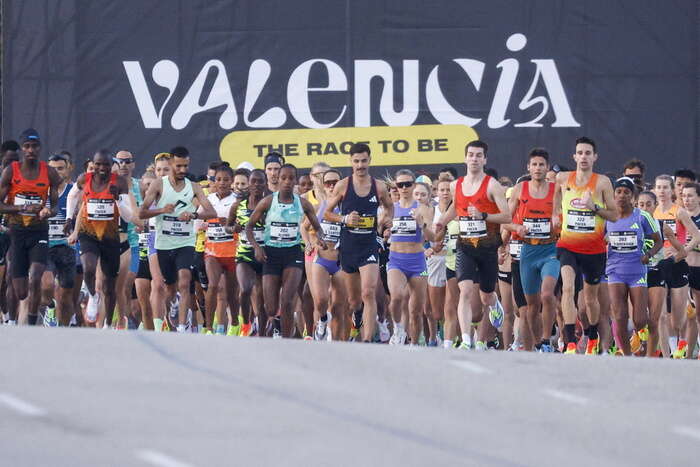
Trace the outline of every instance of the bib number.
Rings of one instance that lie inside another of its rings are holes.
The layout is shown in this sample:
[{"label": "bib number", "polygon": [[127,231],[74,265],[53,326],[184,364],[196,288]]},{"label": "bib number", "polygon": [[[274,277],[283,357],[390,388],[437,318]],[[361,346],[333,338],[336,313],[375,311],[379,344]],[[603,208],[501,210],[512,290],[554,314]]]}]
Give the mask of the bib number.
[{"label": "bib number", "polygon": [[164,235],[176,237],[186,237],[192,235],[193,229],[193,223],[190,221],[180,221],[177,217],[164,215],[162,221],[162,234]]},{"label": "bib number", "polygon": [[298,223],[272,222],[270,226],[270,239],[275,242],[284,243],[291,243],[296,242],[299,232],[299,227]]},{"label": "bib number", "polygon": [[209,223],[207,227],[206,233],[208,241],[217,243],[222,242],[226,242],[233,241],[233,236],[225,231],[225,227],[219,223]]},{"label": "bib number", "polygon": [[324,241],[331,243],[336,243],[339,241],[341,229],[341,224],[327,221],[322,221],[321,225],[323,232],[323,237]]},{"label": "bib number", "polygon": [[551,223],[550,219],[546,218],[523,218],[523,226],[527,228],[528,232],[525,236],[526,239],[546,239],[550,237],[551,231]]},{"label": "bib number", "polygon": [[49,220],[49,240],[58,240],[65,239],[66,235],[64,232],[64,228],[66,221],[65,219],[59,219],[53,218]]},{"label": "bib number", "polygon": [[87,214],[87,219],[91,221],[99,221],[112,220],[114,217],[114,200],[108,199],[88,199],[86,204]]},{"label": "bib number", "polygon": [[569,210],[566,217],[567,221],[566,227],[569,232],[592,233],[595,231],[595,215],[592,211],[576,210]]},{"label": "bib number", "polygon": [[[43,201],[40,196],[32,194],[21,193],[17,193],[14,198],[14,205],[18,206],[41,205]],[[36,214],[30,213],[22,213],[22,215],[27,216],[36,216]]]},{"label": "bib number", "polygon": [[[264,227],[253,227],[253,233],[255,242],[259,245],[264,245]],[[247,238],[247,235],[243,234],[239,237],[241,238],[241,243],[246,246],[250,247],[251,245]]]},{"label": "bib number", "polygon": [[487,235],[486,221],[485,220],[470,218],[472,217],[459,217],[459,226],[460,234],[461,238],[481,238]]},{"label": "bib number", "polygon": [[511,240],[509,243],[509,252],[513,260],[520,260],[521,253],[523,245],[523,241]]},{"label": "bib number", "polygon": [[394,218],[392,223],[391,234],[398,237],[411,237],[416,235],[417,229],[417,225],[416,221],[413,217],[409,216],[401,216],[403,217]]},{"label": "bib number", "polygon": [[638,251],[638,241],[636,232],[632,231],[620,231],[618,232],[609,232],[608,237],[612,252],[613,251],[619,253],[633,253]]}]

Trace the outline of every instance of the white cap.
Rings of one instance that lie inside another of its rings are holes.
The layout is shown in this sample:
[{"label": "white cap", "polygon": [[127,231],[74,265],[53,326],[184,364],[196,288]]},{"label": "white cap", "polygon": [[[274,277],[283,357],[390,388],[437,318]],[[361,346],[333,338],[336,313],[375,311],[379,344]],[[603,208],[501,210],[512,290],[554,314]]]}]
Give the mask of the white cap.
[{"label": "white cap", "polygon": [[254,166],[249,162],[247,161],[243,161],[245,162],[242,162],[235,168],[239,169],[244,168],[251,171],[254,170]]}]

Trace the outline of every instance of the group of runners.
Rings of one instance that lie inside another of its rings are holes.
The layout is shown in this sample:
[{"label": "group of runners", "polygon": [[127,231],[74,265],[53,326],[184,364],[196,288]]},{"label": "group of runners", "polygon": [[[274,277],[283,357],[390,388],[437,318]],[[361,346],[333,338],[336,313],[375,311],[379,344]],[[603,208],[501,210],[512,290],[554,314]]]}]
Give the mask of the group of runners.
[{"label": "group of runners", "polygon": [[594,173],[598,152],[594,141],[582,136],[574,144],[574,171],[552,164],[546,148],[533,148],[525,157],[527,172],[513,184],[488,167],[488,145],[478,140],[465,144],[465,176],[448,167],[432,178],[403,169],[382,180],[370,175],[371,149],[367,144],[355,143],[349,151],[350,177],[320,161],[305,175],[276,152],[266,155],[263,170],[246,163],[235,169],[220,161],[213,162],[203,180],[192,179],[188,149],[179,146],[144,162],[148,167],[140,179],[135,177],[136,159],[129,151],[100,150],[80,167],[66,150],[41,161],[41,140],[36,130],[28,129],[15,141],[2,143],[0,266],[0,305],[4,323],[206,333],[223,335],[373,342],[465,349],[659,356],[690,359],[695,355],[700,318],[695,310],[700,294],[700,186],[690,169],[659,176],[647,186],[643,162],[632,159],[617,176]]}]

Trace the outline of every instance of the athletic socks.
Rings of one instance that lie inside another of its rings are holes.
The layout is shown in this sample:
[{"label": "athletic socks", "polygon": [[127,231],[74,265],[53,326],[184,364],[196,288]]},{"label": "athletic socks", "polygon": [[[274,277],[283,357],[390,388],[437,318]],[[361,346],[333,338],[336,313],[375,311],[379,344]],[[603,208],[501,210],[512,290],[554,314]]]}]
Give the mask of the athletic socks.
[{"label": "athletic socks", "polygon": [[588,329],[588,336],[590,340],[597,340],[599,337],[598,330],[598,326],[596,323],[595,325],[591,325]]},{"label": "athletic socks", "polygon": [[672,353],[676,351],[678,347],[679,339],[676,335],[675,337],[669,337],[668,340],[669,346]]},{"label": "athletic socks", "polygon": [[565,324],[564,329],[564,337],[565,343],[576,343],[576,334],[575,336],[576,329],[576,325],[574,324]]},{"label": "athletic socks", "polygon": [[451,340],[447,339],[443,341],[443,348],[448,349],[452,348],[453,344],[453,341]]},{"label": "athletic socks", "polygon": [[468,345],[466,346],[472,347],[472,338],[470,334],[468,333],[462,333],[462,342],[466,344]]},{"label": "athletic socks", "polygon": [[320,321],[323,322],[327,322],[328,320],[328,313],[324,313],[320,318]]},{"label": "athletic socks", "polygon": [[155,333],[156,332],[161,332],[162,330],[163,321],[162,319],[154,318],[153,320]]}]

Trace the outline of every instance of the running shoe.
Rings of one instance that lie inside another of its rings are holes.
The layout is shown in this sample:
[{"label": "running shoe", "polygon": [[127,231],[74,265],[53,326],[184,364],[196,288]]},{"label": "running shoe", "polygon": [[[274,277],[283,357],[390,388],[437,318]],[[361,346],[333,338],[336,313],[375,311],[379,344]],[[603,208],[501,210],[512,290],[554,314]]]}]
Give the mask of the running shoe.
[{"label": "running shoe", "polygon": [[475,346],[475,350],[478,351],[485,351],[487,350],[487,346],[485,342],[481,341],[477,341]]},{"label": "running shoe", "polygon": [[214,333],[209,329],[208,329],[203,333],[206,335],[214,335]]},{"label": "running shoe", "polygon": [[638,333],[639,337],[642,342],[647,342],[648,340],[649,335],[648,326],[645,326],[645,327],[638,331]]},{"label": "running shoe", "polygon": [[222,335],[222,336],[226,334],[224,325],[220,325],[218,323],[215,327],[215,334],[218,335]]},{"label": "running shoe", "polygon": [[187,330],[185,325],[183,324],[181,324],[177,326],[177,332],[180,333],[185,333]]},{"label": "running shoe", "polygon": [[436,340],[432,340],[428,341],[427,346],[428,347],[438,347],[438,345],[437,338]]},{"label": "running shoe", "polygon": [[574,356],[577,352],[577,348],[576,343],[572,342],[571,342],[567,344],[564,354],[574,354]]},{"label": "running shoe", "polygon": [[55,308],[55,301],[52,300],[51,304],[48,305],[44,313],[43,323],[45,327],[55,327],[58,325],[56,317]]},{"label": "running shoe", "polygon": [[229,336],[239,336],[240,332],[240,324],[236,324],[238,325],[229,325],[228,328],[226,335]]},{"label": "running shoe", "polygon": [[303,338],[304,341],[313,341],[314,339],[309,335],[305,335]]},{"label": "running shoe", "polygon": [[251,334],[252,329],[252,325],[250,324],[241,324],[240,337],[249,337]]},{"label": "running shoe", "polygon": [[351,325],[350,333],[349,336],[349,340],[350,342],[354,342],[358,340],[360,333],[358,328],[354,327],[354,325]]},{"label": "running shoe", "polygon": [[599,350],[599,339],[589,339],[588,342],[585,353],[587,355],[597,355],[600,353]]},{"label": "running shoe", "polygon": [[378,325],[379,337],[380,342],[385,343],[389,342],[391,337],[391,333],[390,333],[387,320],[383,320],[385,321],[378,321]]},{"label": "running shoe", "polygon": [[502,327],[504,319],[504,311],[500,302],[496,299],[496,304],[493,306],[489,306],[489,319],[492,325],[499,331]]},{"label": "running shoe", "polygon": [[642,346],[642,342],[640,337],[636,331],[635,331],[630,338],[630,343],[631,351],[634,355],[641,351]]},{"label": "running shoe", "polygon": [[282,336],[279,330],[275,328],[273,328],[272,333],[272,338],[275,339],[281,339],[282,337]]},{"label": "running shoe", "polygon": [[471,350],[471,347],[465,342],[461,342],[461,344],[456,348],[463,350]]},{"label": "running shoe", "polygon": [[682,359],[686,358],[686,354],[688,345],[687,346],[687,341],[683,340],[679,340],[678,346],[677,350],[673,352],[672,357],[672,358],[677,359]]},{"label": "running shoe", "polygon": [[550,344],[545,344],[543,343],[540,348],[538,352],[541,353],[553,353],[554,351],[554,349],[552,345]]},{"label": "running shoe", "polygon": [[325,321],[319,319],[317,322],[316,327],[314,334],[314,339],[318,341],[325,340],[327,335],[328,323],[328,319]]},{"label": "running shoe", "polygon": [[87,307],[86,306],[87,319],[90,323],[94,323],[96,320],[99,312],[99,308],[101,303],[101,296],[98,292],[94,295],[89,297]]}]

